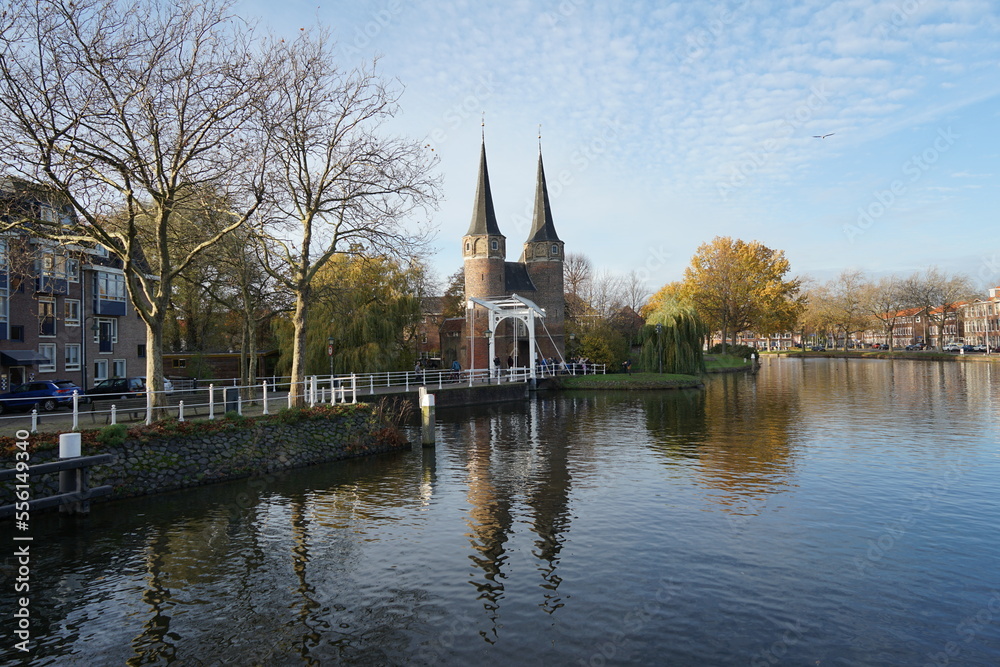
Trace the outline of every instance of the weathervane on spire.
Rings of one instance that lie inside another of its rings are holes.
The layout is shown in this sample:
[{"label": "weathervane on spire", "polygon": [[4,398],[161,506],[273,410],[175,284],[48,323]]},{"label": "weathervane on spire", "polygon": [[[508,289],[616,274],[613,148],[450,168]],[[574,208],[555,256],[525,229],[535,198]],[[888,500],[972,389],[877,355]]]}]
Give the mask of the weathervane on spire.
[{"label": "weathervane on spire", "polygon": [[539,153],[541,153],[541,128],[542,126],[540,122],[538,125],[538,137]]},{"label": "weathervane on spire", "polygon": [[483,142],[485,139],[485,111],[483,111],[482,114],[481,126],[482,128],[482,136]]}]

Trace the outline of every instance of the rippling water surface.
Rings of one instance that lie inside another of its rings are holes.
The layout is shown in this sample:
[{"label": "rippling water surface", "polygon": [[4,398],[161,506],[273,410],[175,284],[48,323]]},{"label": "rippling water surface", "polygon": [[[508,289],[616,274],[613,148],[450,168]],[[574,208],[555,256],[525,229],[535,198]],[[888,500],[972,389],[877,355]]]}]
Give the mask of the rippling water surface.
[{"label": "rippling water surface", "polygon": [[[1000,665],[1000,369],[988,364],[821,360],[767,360],[758,376],[713,377],[704,392],[560,393],[527,402],[439,412],[439,444],[433,449],[323,466],[154,498],[96,506],[88,520],[72,523],[51,515],[35,519],[32,603],[36,622],[31,665],[162,664],[579,664]],[[18,664],[5,621],[5,664]],[[12,609],[11,585],[0,592],[2,608]]]}]

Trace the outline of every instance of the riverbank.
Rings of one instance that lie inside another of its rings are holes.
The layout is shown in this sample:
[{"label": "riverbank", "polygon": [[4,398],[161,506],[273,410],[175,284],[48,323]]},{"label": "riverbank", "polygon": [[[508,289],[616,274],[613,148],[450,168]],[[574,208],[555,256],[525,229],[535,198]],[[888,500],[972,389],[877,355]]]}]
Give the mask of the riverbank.
[{"label": "riverbank", "polygon": [[762,355],[791,358],[830,358],[885,359],[930,361],[948,361],[994,363],[1000,363],[1000,355],[970,354],[960,354],[945,352],[911,351],[843,350],[828,350],[819,352],[809,351],[781,351],[762,352]]},{"label": "riverbank", "polygon": [[701,388],[704,386],[702,379],[695,376],[678,374],[639,373],[627,374],[573,376],[564,376],[545,380],[545,388],[560,389],[618,390],[679,389]]},{"label": "riverbank", "polygon": [[[327,406],[285,411],[273,416],[252,418],[231,417],[210,422],[184,422],[168,421],[128,428],[123,425],[82,432],[82,455],[111,454],[114,458],[110,463],[91,467],[89,482],[91,488],[106,485],[114,487],[109,500],[154,494],[219,482],[272,473],[310,465],[409,448],[408,442],[379,408],[364,404]],[[34,434],[29,439],[30,466],[50,462],[58,458],[58,436],[54,434]],[[59,475],[31,476],[31,499],[46,497],[58,492]],[[13,438],[1,438],[0,468],[15,468],[17,450]],[[0,490],[0,505],[14,502],[13,489],[11,485]]]}]

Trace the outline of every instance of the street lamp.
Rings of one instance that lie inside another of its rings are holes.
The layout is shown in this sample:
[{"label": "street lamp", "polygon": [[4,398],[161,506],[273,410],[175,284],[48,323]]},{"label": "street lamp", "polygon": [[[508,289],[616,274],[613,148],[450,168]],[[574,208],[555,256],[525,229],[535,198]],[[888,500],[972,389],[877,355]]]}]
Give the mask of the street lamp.
[{"label": "street lamp", "polygon": [[658,353],[659,373],[662,374],[662,342],[661,338],[662,330],[662,323],[657,323],[656,328],[658,344]]},{"label": "street lamp", "polygon": [[334,339],[331,334],[328,338],[327,354],[329,359],[329,365],[331,380],[333,376],[333,359],[334,343]]}]

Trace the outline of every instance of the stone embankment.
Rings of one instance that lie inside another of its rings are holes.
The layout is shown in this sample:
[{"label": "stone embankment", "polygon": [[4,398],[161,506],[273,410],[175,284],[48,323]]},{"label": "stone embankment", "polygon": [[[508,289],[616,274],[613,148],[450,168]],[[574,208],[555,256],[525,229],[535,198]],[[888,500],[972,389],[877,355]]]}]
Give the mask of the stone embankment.
[{"label": "stone embankment", "polygon": [[[89,487],[114,486],[110,500],[152,494],[349,458],[386,452],[409,447],[396,430],[380,422],[375,411],[367,406],[358,405],[317,411],[313,414],[237,420],[220,420],[207,429],[204,422],[181,428],[171,428],[162,433],[146,428],[132,429],[125,441],[117,444],[98,444],[93,436],[86,438],[83,454],[110,453],[115,459],[109,464],[92,467],[90,474]],[[58,474],[48,474],[31,480],[31,498],[53,495],[58,491]],[[58,459],[58,448],[41,449],[31,452],[31,466]],[[0,489],[0,505],[13,502],[13,484]],[[13,453],[7,450],[0,458],[0,466],[6,469],[15,466]]]}]

